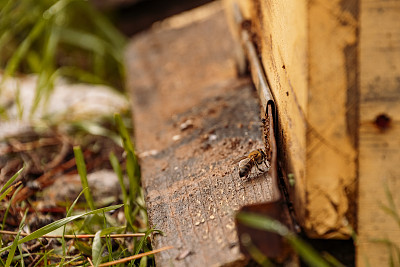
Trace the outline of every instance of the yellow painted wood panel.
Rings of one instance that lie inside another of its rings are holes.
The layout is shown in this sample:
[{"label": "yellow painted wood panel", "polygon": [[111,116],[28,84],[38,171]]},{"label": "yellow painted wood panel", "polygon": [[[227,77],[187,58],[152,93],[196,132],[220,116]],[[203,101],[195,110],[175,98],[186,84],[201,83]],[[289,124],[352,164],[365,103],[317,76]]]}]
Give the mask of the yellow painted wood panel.
[{"label": "yellow painted wood panel", "polygon": [[286,1],[255,1],[255,10],[261,22],[255,26],[258,34],[262,62],[272,91],[276,102],[278,112],[280,129],[278,133],[278,145],[280,152],[280,157],[287,172],[293,174],[296,180],[295,187],[290,189],[297,216],[301,224],[304,224],[306,199],[306,175],[305,164],[306,138],[305,140],[306,126],[305,117],[307,113],[307,46],[306,1],[301,0],[290,0]]},{"label": "yellow painted wood panel", "polygon": [[278,145],[283,166],[288,173],[293,173],[296,178],[296,187],[290,188],[294,205],[300,221],[305,217],[306,196],[305,191],[305,176],[306,126],[305,117],[307,105],[307,43],[306,26],[306,0],[273,1],[243,0],[225,0],[225,5],[229,13],[234,2],[238,3],[245,18],[251,21],[252,36],[260,54],[267,77],[277,105],[280,129],[278,136]]},{"label": "yellow painted wood panel", "polygon": [[[294,175],[296,185],[288,189],[295,207],[297,218],[310,236],[323,237],[347,237],[350,232],[345,222],[355,223],[355,206],[348,204],[355,198],[357,169],[356,162],[357,102],[357,31],[358,1],[321,0],[307,1],[279,1],[243,0],[238,2],[245,16],[251,21],[254,41],[258,47],[266,74],[277,105],[280,129],[278,136],[278,144],[285,171]],[[234,0],[224,2],[231,5]]]},{"label": "yellow painted wood panel", "polygon": [[357,82],[356,78],[357,64],[357,49],[358,1],[322,0],[309,1],[308,10],[308,49],[309,61],[308,72],[309,82],[308,86],[307,141],[307,156],[306,173],[307,215],[305,228],[309,236],[343,238],[350,235],[348,223],[354,224],[355,218],[355,208],[350,204],[354,201],[356,189],[356,143],[357,121]]},{"label": "yellow painted wood panel", "polygon": [[389,251],[385,245],[373,242],[376,238],[389,240],[400,246],[400,227],[390,215],[383,210],[382,204],[389,206],[385,186],[392,192],[397,213],[400,213],[400,197],[398,193],[400,189],[400,69],[400,1],[381,1],[361,0],[360,11],[360,45],[359,49],[360,59],[359,63],[360,97],[359,159],[359,186],[358,209],[358,233],[357,266],[389,266]]}]

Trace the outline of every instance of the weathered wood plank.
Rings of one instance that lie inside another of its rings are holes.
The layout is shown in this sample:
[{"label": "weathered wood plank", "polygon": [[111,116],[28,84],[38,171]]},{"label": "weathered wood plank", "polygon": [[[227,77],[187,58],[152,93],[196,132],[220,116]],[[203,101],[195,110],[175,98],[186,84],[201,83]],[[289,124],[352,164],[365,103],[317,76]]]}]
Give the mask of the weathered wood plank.
[{"label": "weathered wood plank", "polygon": [[308,76],[307,145],[306,175],[307,213],[305,228],[310,236],[343,238],[350,235],[349,222],[354,228],[355,224],[355,205],[350,204],[355,200],[357,167],[356,163],[357,135],[358,118],[357,51],[358,0],[345,1],[335,0],[315,0],[308,3]]},{"label": "weathered wood plank", "polygon": [[357,266],[367,266],[367,260],[370,266],[389,266],[389,251],[385,245],[373,242],[373,239],[387,239],[400,246],[400,227],[390,215],[383,210],[381,204],[389,206],[387,195],[384,190],[386,185],[393,195],[394,201],[397,207],[397,213],[400,213],[400,185],[399,181],[400,169],[398,165],[400,161],[400,19],[400,1],[373,1],[361,0],[360,13],[360,115],[359,142],[359,186],[358,209],[358,237]]},{"label": "weathered wood plank", "polygon": [[305,117],[307,113],[307,38],[306,1],[301,0],[279,1],[247,1],[225,0],[225,5],[230,15],[234,3],[238,3],[244,16],[251,24],[252,36],[260,54],[267,78],[276,102],[278,114],[278,121],[280,130],[277,134],[278,149],[283,166],[286,171],[293,174],[296,180],[296,185],[290,189],[298,220],[304,225],[306,217],[306,173],[305,169],[306,161],[306,121]]},{"label": "weathered wood plank", "polygon": [[[165,236],[154,236],[153,247],[158,248],[170,244],[176,248],[156,255],[157,266],[217,266],[243,263],[244,259],[239,250],[238,238],[235,230],[234,217],[235,211],[245,205],[271,200],[271,181],[267,173],[256,177],[255,173],[248,179],[239,179],[237,166],[232,162],[254,149],[263,147],[260,124],[259,105],[255,91],[249,79],[241,80],[237,78],[234,63],[234,44],[227,27],[223,11],[218,2],[210,9],[200,11],[209,12],[207,16],[191,12],[162,24],[161,28],[150,31],[139,36],[132,41],[127,52],[129,77],[127,82],[132,94],[137,147],[141,155],[142,181],[145,192],[150,225],[164,231]],[[197,17],[203,17],[197,21],[192,20]]]},{"label": "weathered wood plank", "polygon": [[[329,1],[325,0],[305,1],[237,1],[251,24],[254,40],[257,44],[268,79],[275,98],[278,111],[280,130],[278,139],[281,161],[286,172],[294,174],[295,186],[289,189],[295,208],[297,218],[310,237],[349,237],[350,231],[345,222],[355,225],[355,207],[348,204],[355,197],[357,168],[356,161],[357,109],[358,94],[357,79],[357,31],[358,1]],[[235,0],[225,0],[226,8],[230,8]]]},{"label": "weathered wood plank", "polygon": [[307,57],[306,42],[307,38],[306,31],[306,1],[292,0],[290,1],[256,1],[255,9],[260,19],[261,25],[255,24],[255,29],[263,34],[258,34],[261,57],[270,86],[274,96],[278,112],[279,131],[277,135],[278,147],[283,166],[288,173],[293,173],[296,181],[295,187],[290,188],[297,217],[300,223],[304,226],[306,216],[304,207],[307,201],[305,192],[306,183],[305,158],[306,140],[305,136],[306,130],[305,115],[307,111],[307,80],[306,71]]},{"label": "weathered wood plank", "polygon": [[[295,206],[299,221],[311,237],[341,238],[349,235],[351,226],[358,226],[359,244],[357,255],[357,264],[363,266],[365,258],[370,258],[370,266],[386,265],[388,258],[387,248],[383,245],[372,242],[370,238],[387,238],[399,244],[400,236],[399,226],[383,210],[379,203],[388,200],[383,186],[388,185],[394,195],[394,202],[399,208],[400,198],[395,194],[399,189],[398,177],[400,170],[396,165],[400,160],[400,119],[400,37],[400,3],[396,1],[355,0],[349,1],[329,0],[299,1],[272,1],[244,0],[239,2],[247,18],[251,21],[255,41],[259,46],[264,65],[278,108],[281,130],[280,140],[281,157],[287,161],[285,169],[294,173],[296,183],[294,192]],[[226,6],[232,5],[233,0],[225,0]],[[357,196],[357,181],[359,185]]]}]

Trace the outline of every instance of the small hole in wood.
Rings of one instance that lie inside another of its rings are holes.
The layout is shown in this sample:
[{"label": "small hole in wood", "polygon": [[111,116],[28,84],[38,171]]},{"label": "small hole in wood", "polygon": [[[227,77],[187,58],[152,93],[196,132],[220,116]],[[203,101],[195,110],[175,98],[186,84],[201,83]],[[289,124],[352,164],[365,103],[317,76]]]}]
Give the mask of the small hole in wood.
[{"label": "small hole in wood", "polygon": [[251,29],[251,21],[249,20],[244,20],[241,25],[242,29],[250,31]]},{"label": "small hole in wood", "polygon": [[391,124],[391,118],[386,114],[381,114],[377,116],[374,122],[377,127],[382,131],[383,131],[389,128]]}]

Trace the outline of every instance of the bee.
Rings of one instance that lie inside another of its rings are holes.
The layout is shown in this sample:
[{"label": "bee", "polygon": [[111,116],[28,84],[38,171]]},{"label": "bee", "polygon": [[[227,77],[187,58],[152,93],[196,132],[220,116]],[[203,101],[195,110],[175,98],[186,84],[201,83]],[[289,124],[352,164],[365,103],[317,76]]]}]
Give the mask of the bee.
[{"label": "bee", "polygon": [[[243,160],[243,158],[239,159],[240,160],[239,165],[239,175],[241,178],[244,177],[248,177],[254,167],[256,167],[259,171],[264,172],[268,170],[269,169],[269,165],[267,163],[267,156],[265,152],[261,149],[257,149],[249,153],[249,155],[245,156]],[[262,169],[260,166],[264,163],[267,168],[268,169]]]}]

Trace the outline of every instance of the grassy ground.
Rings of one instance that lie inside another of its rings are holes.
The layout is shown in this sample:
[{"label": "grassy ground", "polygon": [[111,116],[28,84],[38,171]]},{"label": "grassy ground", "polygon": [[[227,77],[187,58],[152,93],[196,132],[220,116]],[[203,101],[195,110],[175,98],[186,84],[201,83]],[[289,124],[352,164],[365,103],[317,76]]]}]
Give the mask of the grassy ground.
[{"label": "grassy ground", "polygon": [[[87,175],[88,171],[87,166],[91,165],[89,172],[97,167],[90,163],[89,153],[93,156],[93,142],[83,146],[73,145],[73,155],[67,156],[56,168],[62,167],[56,171],[64,173],[77,170],[81,179],[82,190],[78,197],[71,203],[59,203],[49,206],[40,199],[40,188],[32,190],[27,182],[27,176],[33,175],[33,168],[28,166],[32,162],[25,160],[23,167],[4,184],[0,190],[0,208],[2,212],[0,262],[2,266],[47,266],[64,265],[109,266],[107,264],[126,266],[154,266],[152,255],[149,239],[149,235],[159,230],[148,229],[146,211],[144,205],[143,193],[140,187],[140,172],[138,163],[130,137],[120,115],[115,115],[115,126],[122,140],[123,150],[108,148],[110,165],[117,175],[122,193],[110,203],[98,203],[93,200],[92,192],[88,185]],[[41,177],[46,177],[47,185],[51,184],[52,179],[57,179],[57,175],[53,173],[55,177],[51,177],[52,170],[42,173]],[[29,151],[31,155],[38,152],[33,149]],[[101,159],[105,155],[98,154],[96,158]],[[104,168],[103,158],[99,167]],[[24,142],[28,147],[33,142]],[[69,168],[64,164],[72,162]],[[44,180],[36,179],[40,183]],[[124,181],[125,176],[128,181]]]},{"label": "grassy ground", "polygon": [[[1,141],[0,162],[2,172],[0,182],[0,266],[74,266],[154,266],[150,242],[149,236],[160,231],[148,228],[146,211],[140,181],[140,170],[129,130],[125,126],[130,117],[129,112],[124,116],[96,118],[91,122],[75,122],[66,128],[58,127],[57,121],[49,123],[44,117],[39,124],[32,122],[28,131],[22,131]],[[108,85],[119,91],[124,91],[124,79],[123,50],[125,39],[104,17],[83,0],[59,0],[21,1],[7,0],[0,3],[0,66],[2,70],[0,90],[8,79],[28,74],[37,75],[34,100],[30,114],[34,114],[39,107],[44,107],[53,91],[56,80],[61,77],[72,83],[79,82]],[[72,201],[67,199],[63,202],[47,203],[43,198],[43,191],[63,175],[68,175],[78,172],[81,180],[81,193]],[[120,188],[113,199],[106,195],[95,200],[86,175],[101,169],[112,169],[118,178]],[[0,107],[0,119],[2,123],[13,123],[20,118],[9,116],[6,105]],[[21,103],[18,94],[14,102]]]},{"label": "grassy ground", "polygon": [[[8,77],[24,74],[33,73],[38,75],[35,93],[35,99],[31,114],[41,105],[45,105],[46,101],[51,93],[56,79],[63,76],[73,81],[107,84],[118,90],[123,90],[124,84],[124,69],[122,52],[126,39],[98,12],[87,1],[79,0],[52,0],[22,1],[6,0],[0,2],[0,63],[0,68],[3,70],[1,84],[2,86]],[[7,118],[5,107],[0,107],[0,114],[3,119]]]}]

